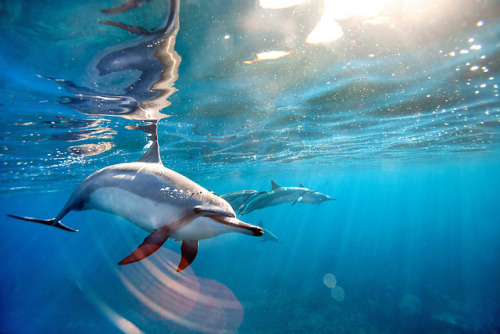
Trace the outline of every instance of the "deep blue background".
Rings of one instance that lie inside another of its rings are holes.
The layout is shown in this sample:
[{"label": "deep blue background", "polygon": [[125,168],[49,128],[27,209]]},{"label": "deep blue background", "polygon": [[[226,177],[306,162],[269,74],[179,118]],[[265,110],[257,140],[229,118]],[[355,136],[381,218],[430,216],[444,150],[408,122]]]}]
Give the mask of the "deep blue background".
[{"label": "deep blue background", "polygon": [[[256,224],[260,219],[284,244],[262,243],[259,239],[243,235],[231,234],[200,242],[200,250],[189,274],[219,282],[231,290],[242,304],[245,314],[239,333],[296,331],[345,332],[349,330],[425,332],[448,330],[452,332],[493,332],[499,330],[500,266],[499,188],[498,161],[478,161],[447,164],[428,164],[402,169],[355,170],[333,173],[323,170],[312,171],[306,175],[276,175],[271,178],[284,187],[301,184],[336,197],[337,201],[315,206],[303,204],[278,206],[257,211],[242,217],[245,221]],[[118,331],[96,306],[95,299],[84,291],[90,291],[106,300],[108,305],[147,332],[162,330],[166,322],[153,321],[137,300],[125,288],[116,273],[127,268],[117,266],[117,262],[135,248],[147,234],[122,219],[96,211],[72,212],[64,220],[65,224],[81,230],[76,234],[5,218],[6,213],[22,214],[40,217],[53,217],[71,193],[67,192],[5,197],[1,201],[0,248],[3,259],[0,267],[2,328],[4,332],[34,332],[39,333],[101,331]],[[220,194],[242,188],[269,190],[271,179],[250,176],[237,179],[221,179],[200,183]],[[323,283],[325,273],[333,273],[346,293],[345,301],[338,302],[331,298],[329,290]],[[403,303],[405,293],[418,297],[415,311]],[[164,247],[179,253],[179,243],[169,240]],[[162,256],[159,252],[150,258]]]}]

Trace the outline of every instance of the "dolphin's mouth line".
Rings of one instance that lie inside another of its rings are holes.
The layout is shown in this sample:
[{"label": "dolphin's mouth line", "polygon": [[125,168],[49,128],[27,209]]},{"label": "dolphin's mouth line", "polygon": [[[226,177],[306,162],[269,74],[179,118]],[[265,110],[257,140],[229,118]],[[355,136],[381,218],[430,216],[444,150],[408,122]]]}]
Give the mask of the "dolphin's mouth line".
[{"label": "dolphin's mouth line", "polygon": [[205,215],[203,216],[211,219],[219,223],[244,230],[251,231],[254,235],[255,236],[259,236],[263,235],[264,231],[260,227],[249,224],[242,222],[240,223],[242,224],[236,224],[232,222],[222,219],[214,215],[215,216],[209,215]]},{"label": "dolphin's mouth line", "polygon": [[202,209],[198,207],[196,207],[195,206],[194,211],[196,214],[201,214],[204,216],[210,217],[213,216],[222,216],[231,218],[235,218],[236,217],[233,213],[227,212],[221,210],[217,210],[211,209],[213,210],[207,209]]}]

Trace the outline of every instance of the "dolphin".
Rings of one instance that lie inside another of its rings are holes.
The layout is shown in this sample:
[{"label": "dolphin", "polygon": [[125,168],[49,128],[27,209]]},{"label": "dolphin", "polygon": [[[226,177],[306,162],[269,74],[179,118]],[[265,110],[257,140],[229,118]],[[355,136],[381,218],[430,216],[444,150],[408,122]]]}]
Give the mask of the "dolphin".
[{"label": "dolphin", "polygon": [[262,228],[263,230],[262,242],[273,241],[271,242],[276,242],[280,244],[282,244],[282,242],[270,231],[263,226],[263,223],[261,219],[258,225],[258,226]]},{"label": "dolphin", "polygon": [[245,209],[246,205],[254,199],[262,194],[266,193],[266,191],[259,192],[255,190],[240,190],[242,191],[237,191],[221,195],[221,197],[227,201],[233,208],[236,212],[241,213]]},{"label": "dolphin", "polygon": [[281,187],[271,180],[272,190],[264,194],[254,200],[248,204],[245,210],[241,215],[247,214],[255,210],[278,205],[290,202],[292,202],[292,206],[298,203],[319,204],[326,201],[335,200],[327,195],[307,188],[302,185],[299,187]]},{"label": "dolphin", "polygon": [[226,233],[235,232],[255,236],[263,236],[263,228],[245,223],[237,219],[234,211],[228,202],[184,176],[163,166],[160,159],[158,143],[155,140],[144,156],[136,162],[117,164],[99,170],[88,177],[78,186],[60,212],[53,219],[41,219],[12,215],[7,215],[14,218],[56,227],[68,231],[77,232],[61,223],[62,218],[71,211],[80,211],[94,209],[116,215],[126,219],[150,234],[137,249],[120,261],[119,265],[129,264],[142,260],[156,251],[170,238],[181,241],[181,260],[176,271],[181,271],[190,265],[197,255],[199,240],[211,238]]}]

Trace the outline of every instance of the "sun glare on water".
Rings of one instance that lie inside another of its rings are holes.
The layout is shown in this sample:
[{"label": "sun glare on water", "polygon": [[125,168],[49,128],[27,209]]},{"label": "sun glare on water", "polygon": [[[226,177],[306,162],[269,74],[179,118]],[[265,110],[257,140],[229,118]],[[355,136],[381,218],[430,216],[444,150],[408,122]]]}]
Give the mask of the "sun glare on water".
[{"label": "sun glare on water", "polygon": [[366,18],[372,22],[376,22],[383,21],[383,17],[380,16],[383,10],[388,3],[397,1],[399,0],[353,0],[349,1],[329,0],[324,0],[324,10],[321,18],[313,30],[308,36],[306,40],[307,43],[323,43],[337,40],[343,36],[344,32],[338,21],[354,17],[361,17]]},{"label": "sun glare on water", "polygon": [[[370,24],[374,25],[388,23],[389,17],[384,15],[384,10],[391,10],[398,6],[401,8],[406,8],[411,4],[417,3],[423,7],[436,7],[440,1],[420,0],[351,0],[347,1],[343,0],[323,0],[323,7],[321,17],[314,28],[308,35],[305,42],[311,44],[326,43],[341,39],[344,35],[344,31],[341,25],[341,21],[352,18],[364,18],[363,24]],[[304,0],[259,0],[259,6],[265,9],[281,9],[288,8],[308,3]]]}]

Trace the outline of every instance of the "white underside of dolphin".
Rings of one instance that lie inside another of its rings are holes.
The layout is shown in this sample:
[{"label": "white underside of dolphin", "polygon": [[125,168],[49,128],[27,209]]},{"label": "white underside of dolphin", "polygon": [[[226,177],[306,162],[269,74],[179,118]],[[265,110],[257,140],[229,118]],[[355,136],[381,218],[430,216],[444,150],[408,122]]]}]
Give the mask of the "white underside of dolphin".
[{"label": "white underside of dolphin", "polygon": [[261,237],[264,231],[260,227],[245,223],[236,218],[235,212],[225,200],[178,173],[164,167],[161,163],[157,144],[155,141],[146,154],[137,162],[114,165],[100,170],[87,177],[74,192],[59,214],[54,219],[40,219],[10,215],[13,218],[49,225],[70,231],[75,231],[63,225],[60,221],[68,212],[94,209],[125,218],[150,234],[138,248],[119,263],[123,265],[139,261],[155,252],[169,238],[182,241],[181,252],[181,261],[177,270],[180,271],[189,266],[196,256],[198,249],[198,240],[211,238],[221,234],[235,232]]}]

